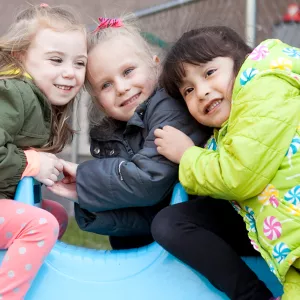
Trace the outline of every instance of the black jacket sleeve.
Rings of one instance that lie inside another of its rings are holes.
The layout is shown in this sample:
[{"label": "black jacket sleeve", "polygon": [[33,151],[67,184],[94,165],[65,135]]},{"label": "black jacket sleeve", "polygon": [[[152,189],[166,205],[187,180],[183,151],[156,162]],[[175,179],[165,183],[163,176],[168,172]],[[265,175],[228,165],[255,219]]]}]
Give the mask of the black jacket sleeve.
[{"label": "black jacket sleeve", "polygon": [[208,136],[204,129],[191,117],[184,105],[168,96],[162,91],[158,91],[148,105],[144,119],[144,125],[148,127],[148,134],[140,150],[131,157],[130,161],[120,157],[97,159],[87,161],[79,165],[77,173],[77,189],[79,204],[80,207],[91,212],[97,212],[128,207],[151,206],[156,204],[163,200],[172,189],[178,178],[178,165],[171,162],[157,152],[156,146],[154,142],[155,137],[153,131],[160,126],[169,125],[176,127],[191,137],[197,145],[204,143]]}]

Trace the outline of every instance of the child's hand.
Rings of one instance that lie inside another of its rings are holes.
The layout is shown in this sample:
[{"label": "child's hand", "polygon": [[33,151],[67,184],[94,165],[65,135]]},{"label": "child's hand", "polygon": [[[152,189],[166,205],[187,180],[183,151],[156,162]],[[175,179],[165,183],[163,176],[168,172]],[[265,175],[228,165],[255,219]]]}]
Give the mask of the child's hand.
[{"label": "child's hand", "polygon": [[78,164],[77,164],[63,160],[60,160],[63,166],[63,171],[64,177],[62,180],[62,182],[67,184],[71,183],[75,183],[76,181],[76,175]]},{"label": "child's hand", "polygon": [[78,202],[77,199],[78,198],[76,188],[76,183],[65,183],[62,181],[60,181],[55,183],[50,187],[48,187],[48,189],[57,195],[63,197],[67,198],[75,202]]},{"label": "child's hand", "polygon": [[63,166],[59,159],[53,154],[49,153],[42,152],[38,152],[38,153],[40,157],[40,168],[39,172],[34,178],[47,186],[51,186],[57,181],[59,173],[63,170]]},{"label": "child's hand", "polygon": [[163,129],[157,129],[153,132],[156,137],[154,142],[157,146],[157,151],[168,159],[174,162],[179,164],[184,152],[190,147],[194,146],[194,142],[185,134],[179,130],[171,126],[164,126]]},{"label": "child's hand", "polygon": [[48,187],[49,190],[58,195],[62,197],[64,197],[74,201],[77,202],[77,198],[76,183],[76,175],[78,164],[62,160],[60,160],[63,166],[63,173],[65,177],[60,181],[55,183],[50,187]]}]

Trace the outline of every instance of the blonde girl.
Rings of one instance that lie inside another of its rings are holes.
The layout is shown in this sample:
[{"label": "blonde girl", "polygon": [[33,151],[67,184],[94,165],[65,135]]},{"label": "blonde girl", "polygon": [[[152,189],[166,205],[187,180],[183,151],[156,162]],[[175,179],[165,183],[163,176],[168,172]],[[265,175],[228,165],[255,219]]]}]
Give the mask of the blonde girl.
[{"label": "blonde girl", "polygon": [[64,181],[57,184],[51,188],[60,195],[76,200],[75,209],[76,219],[81,229],[101,234],[109,235],[111,244],[114,249],[139,247],[153,241],[150,231],[152,219],[160,209],[168,205],[173,187],[177,180],[177,165],[171,162],[158,153],[155,146],[153,133],[156,128],[169,124],[184,131],[198,145],[202,144],[208,136],[203,127],[198,125],[189,114],[186,108],[180,102],[173,99],[158,85],[159,59],[153,53],[148,44],[141,35],[140,31],[133,19],[110,19],[100,18],[100,23],[89,39],[89,46],[87,76],[89,90],[93,98],[92,112],[103,111],[107,117],[103,120],[98,120],[91,130],[91,153],[95,159],[78,165],[64,164],[64,174],[68,173],[71,178],[70,182]]}]

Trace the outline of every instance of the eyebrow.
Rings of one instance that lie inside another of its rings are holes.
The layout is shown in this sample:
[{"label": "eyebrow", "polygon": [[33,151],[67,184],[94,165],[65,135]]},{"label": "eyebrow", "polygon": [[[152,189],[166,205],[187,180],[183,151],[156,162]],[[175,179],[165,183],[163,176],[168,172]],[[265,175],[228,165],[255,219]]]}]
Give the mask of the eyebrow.
[{"label": "eyebrow", "polygon": [[[63,56],[65,55],[65,53],[60,51],[55,51],[56,50],[52,51],[49,51],[45,53],[46,55],[57,54]],[[87,56],[85,55],[79,55],[75,57],[78,58],[83,58],[87,59]]]}]

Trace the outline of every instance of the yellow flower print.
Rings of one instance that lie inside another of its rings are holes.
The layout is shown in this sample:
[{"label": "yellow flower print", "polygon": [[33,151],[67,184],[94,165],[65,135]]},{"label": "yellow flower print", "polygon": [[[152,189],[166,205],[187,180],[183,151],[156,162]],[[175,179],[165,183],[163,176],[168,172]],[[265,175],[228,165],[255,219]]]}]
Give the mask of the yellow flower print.
[{"label": "yellow flower print", "polygon": [[271,196],[278,198],[279,194],[279,191],[271,184],[270,183],[260,195],[258,195],[258,199],[261,204],[266,205],[269,200]]},{"label": "yellow flower print", "polygon": [[292,68],[292,61],[286,58],[280,57],[275,60],[272,61],[270,67],[272,69],[291,70]]},{"label": "yellow flower print", "polygon": [[287,210],[287,211],[295,216],[300,216],[300,209],[294,205],[293,204],[289,204]]}]

